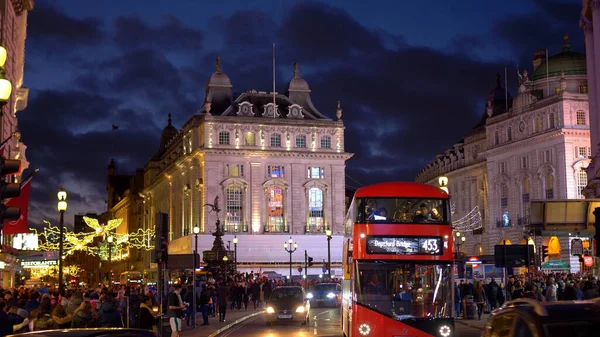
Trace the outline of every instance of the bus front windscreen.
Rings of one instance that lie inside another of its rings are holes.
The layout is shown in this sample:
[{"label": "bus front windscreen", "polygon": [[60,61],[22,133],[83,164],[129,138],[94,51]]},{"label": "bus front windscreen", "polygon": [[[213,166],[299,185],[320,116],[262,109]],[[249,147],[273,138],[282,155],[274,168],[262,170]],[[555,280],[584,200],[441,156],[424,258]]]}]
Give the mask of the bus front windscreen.
[{"label": "bus front windscreen", "polygon": [[435,318],[449,317],[451,315],[452,295],[453,288],[451,275],[452,269],[450,264],[444,263],[393,261],[357,261],[355,266],[356,270],[355,285],[357,303],[390,317],[400,320],[422,317]]},{"label": "bus front windscreen", "polygon": [[413,198],[361,198],[357,204],[358,209],[356,213],[356,222],[361,223],[367,222],[370,223],[403,223],[410,224],[414,223],[433,224],[449,224],[450,214],[447,200],[443,199]]}]

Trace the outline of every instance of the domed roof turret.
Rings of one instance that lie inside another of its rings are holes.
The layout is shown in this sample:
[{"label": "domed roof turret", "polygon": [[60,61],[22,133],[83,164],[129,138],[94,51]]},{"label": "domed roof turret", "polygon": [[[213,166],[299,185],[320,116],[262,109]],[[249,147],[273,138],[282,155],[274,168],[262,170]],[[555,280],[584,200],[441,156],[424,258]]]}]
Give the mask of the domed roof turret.
[{"label": "domed roof turret", "polygon": [[220,57],[216,57],[216,71],[210,78],[207,85],[210,88],[216,87],[227,88],[232,88],[232,85],[230,79],[226,74],[221,72],[221,70]]},{"label": "domed roof turret", "polygon": [[300,91],[306,92],[310,92],[310,89],[308,83],[303,79],[299,76],[299,67],[298,62],[294,62],[294,78],[290,81],[288,89],[289,92]]},{"label": "domed roof turret", "polygon": [[543,60],[539,66],[535,70],[532,80],[534,81],[546,78],[546,73],[548,72],[549,77],[559,77],[564,70],[564,75],[586,75],[586,58],[585,54],[572,51],[569,40],[569,35],[565,34],[563,38],[564,44],[561,53],[548,57],[548,68],[546,65],[546,60]]},{"label": "domed roof turret", "polygon": [[161,134],[160,143],[160,150],[158,151],[162,151],[167,148],[166,147],[169,142],[177,135],[178,131],[174,126],[172,126],[171,114],[169,112],[168,117],[168,124],[163,130]]}]

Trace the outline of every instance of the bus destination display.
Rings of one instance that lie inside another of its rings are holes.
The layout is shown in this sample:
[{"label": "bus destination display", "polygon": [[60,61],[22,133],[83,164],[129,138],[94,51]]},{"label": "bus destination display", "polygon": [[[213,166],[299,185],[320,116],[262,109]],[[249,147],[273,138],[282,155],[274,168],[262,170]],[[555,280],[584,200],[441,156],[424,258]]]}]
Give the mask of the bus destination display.
[{"label": "bus destination display", "polygon": [[383,254],[406,255],[442,255],[442,237],[392,237],[368,236],[366,249],[368,254]]}]

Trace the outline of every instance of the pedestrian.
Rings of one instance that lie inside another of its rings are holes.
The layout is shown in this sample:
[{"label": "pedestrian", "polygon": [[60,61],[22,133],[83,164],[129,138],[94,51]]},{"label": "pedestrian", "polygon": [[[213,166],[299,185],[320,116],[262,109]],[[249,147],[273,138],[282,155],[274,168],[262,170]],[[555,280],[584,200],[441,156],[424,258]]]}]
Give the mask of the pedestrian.
[{"label": "pedestrian", "polygon": [[169,318],[170,325],[172,332],[170,337],[179,337],[182,329],[182,320],[185,314],[185,305],[181,298],[181,294],[182,288],[180,284],[176,284],[174,291],[170,294],[168,298],[167,315]]},{"label": "pedestrian", "polygon": [[223,280],[219,285],[217,291],[217,298],[219,310],[219,321],[221,322],[225,322],[225,319],[227,307],[227,300],[229,297],[230,293],[229,286],[225,283],[227,282]]},{"label": "pedestrian", "polygon": [[484,289],[483,289],[481,281],[477,281],[476,285],[474,289],[473,297],[473,301],[476,303],[478,312],[478,319],[481,320],[481,317],[483,313],[485,302],[486,304],[486,295]]}]

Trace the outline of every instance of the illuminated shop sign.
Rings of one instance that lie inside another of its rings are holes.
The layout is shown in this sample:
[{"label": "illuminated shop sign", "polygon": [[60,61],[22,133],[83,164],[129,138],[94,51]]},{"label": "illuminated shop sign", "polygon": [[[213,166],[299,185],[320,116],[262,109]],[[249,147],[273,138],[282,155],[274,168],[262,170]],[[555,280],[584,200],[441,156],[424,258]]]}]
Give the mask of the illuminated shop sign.
[{"label": "illuminated shop sign", "polygon": [[394,237],[368,236],[366,240],[367,244],[367,254],[383,254],[406,255],[443,255],[443,243],[441,237],[416,237],[412,236],[408,237]]},{"label": "illuminated shop sign", "polygon": [[33,260],[29,261],[21,261],[21,266],[24,268],[43,268],[51,266],[58,266],[58,260]]}]

